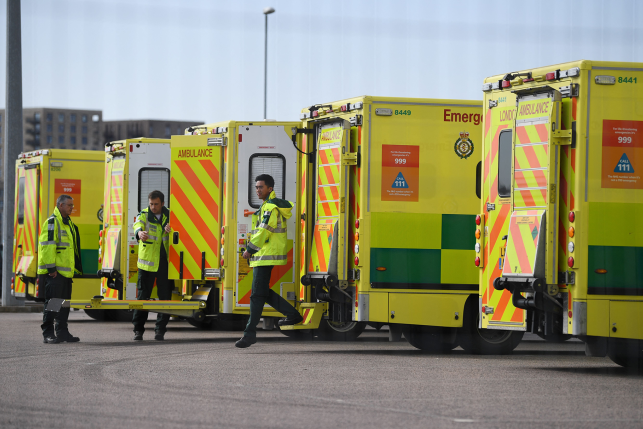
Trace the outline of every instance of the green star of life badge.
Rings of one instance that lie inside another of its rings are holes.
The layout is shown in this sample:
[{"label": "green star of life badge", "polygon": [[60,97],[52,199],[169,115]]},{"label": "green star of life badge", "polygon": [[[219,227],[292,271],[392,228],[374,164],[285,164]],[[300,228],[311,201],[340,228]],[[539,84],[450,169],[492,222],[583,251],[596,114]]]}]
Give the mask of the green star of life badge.
[{"label": "green star of life badge", "polygon": [[465,159],[469,157],[473,153],[474,149],[473,142],[469,138],[469,132],[464,131],[460,133],[459,140],[456,140],[454,147],[455,152],[461,159]]}]

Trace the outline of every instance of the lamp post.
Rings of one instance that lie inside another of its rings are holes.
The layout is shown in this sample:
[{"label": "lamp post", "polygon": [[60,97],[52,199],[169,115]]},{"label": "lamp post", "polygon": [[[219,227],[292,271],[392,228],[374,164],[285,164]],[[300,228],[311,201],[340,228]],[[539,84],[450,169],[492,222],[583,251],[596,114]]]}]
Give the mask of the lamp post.
[{"label": "lamp post", "polygon": [[268,26],[268,15],[274,13],[275,9],[271,7],[266,7],[263,11],[265,18],[265,37],[264,68],[264,119],[268,118],[267,117],[267,48]]}]

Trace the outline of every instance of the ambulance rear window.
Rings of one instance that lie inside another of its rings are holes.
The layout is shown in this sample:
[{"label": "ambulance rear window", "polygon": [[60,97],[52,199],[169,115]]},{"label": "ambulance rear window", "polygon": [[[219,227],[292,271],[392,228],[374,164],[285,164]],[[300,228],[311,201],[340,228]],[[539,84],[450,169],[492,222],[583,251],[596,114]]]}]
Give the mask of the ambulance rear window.
[{"label": "ambulance rear window", "polygon": [[24,222],[25,194],[24,196],[25,188],[25,177],[19,177],[19,184],[18,195],[19,199],[18,204],[18,224],[22,225]]},{"label": "ambulance rear window", "polygon": [[255,189],[255,183],[254,179],[261,174],[269,174],[274,178],[275,182],[274,190],[278,199],[285,199],[285,159],[283,155],[279,154],[255,154],[250,157],[249,180],[249,204],[254,208],[259,208],[263,201],[256,196]]},{"label": "ambulance rear window", "polygon": [[161,191],[164,195],[164,200],[165,206],[169,208],[170,169],[165,168],[143,168],[139,170],[138,195],[138,210],[139,212],[144,208],[148,206],[148,197],[149,193],[155,190]]},{"label": "ambulance rear window", "polygon": [[512,174],[511,170],[512,162],[512,130],[503,130],[499,136],[498,159],[498,195],[502,198],[511,196],[511,178]]}]

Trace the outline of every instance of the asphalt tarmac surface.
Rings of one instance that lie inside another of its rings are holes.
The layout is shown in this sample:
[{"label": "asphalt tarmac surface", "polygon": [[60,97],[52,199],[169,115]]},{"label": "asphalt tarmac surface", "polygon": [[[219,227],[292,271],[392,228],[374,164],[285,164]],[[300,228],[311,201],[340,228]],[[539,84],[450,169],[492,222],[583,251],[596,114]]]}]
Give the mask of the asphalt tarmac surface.
[{"label": "asphalt tarmac surface", "polygon": [[94,321],[81,312],[70,313],[70,332],[81,339],[81,343],[43,344],[40,331],[41,315],[0,313],[0,427],[99,428],[416,428],[446,427],[467,428],[560,427],[567,428],[643,428],[643,376],[629,373],[606,358],[585,358],[583,343],[574,340],[553,345],[528,334],[511,356],[469,356],[459,348],[447,355],[423,353],[404,342],[388,342],[387,332],[369,329],[353,343],[290,340],[277,331],[259,331],[258,343],[246,350],[233,347],[241,332],[200,331],[183,321],[171,321],[165,342],[153,341],[153,321],[150,317],[144,341],[134,343],[131,324]]}]

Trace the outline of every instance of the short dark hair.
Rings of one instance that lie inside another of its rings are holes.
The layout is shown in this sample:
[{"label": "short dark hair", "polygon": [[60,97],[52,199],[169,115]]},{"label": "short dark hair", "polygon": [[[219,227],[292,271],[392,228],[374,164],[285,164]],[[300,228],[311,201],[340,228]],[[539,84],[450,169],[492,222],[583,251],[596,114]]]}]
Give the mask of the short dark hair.
[{"label": "short dark hair", "polygon": [[155,190],[151,192],[150,192],[147,199],[152,200],[159,198],[162,204],[163,202],[164,204],[164,195],[161,191]]},{"label": "short dark hair", "polygon": [[71,196],[64,194],[62,194],[57,198],[56,203],[56,207],[57,207],[64,203],[68,200],[73,198]]},{"label": "short dark hair", "polygon": [[274,190],[274,186],[275,182],[273,177],[267,174],[260,174],[262,175],[258,175],[255,179],[256,182],[261,181],[263,181],[268,188],[273,188]]}]

